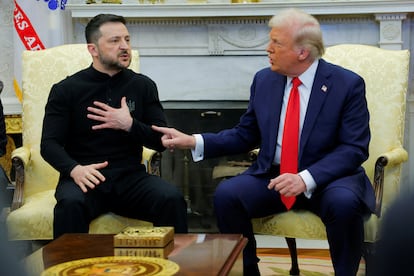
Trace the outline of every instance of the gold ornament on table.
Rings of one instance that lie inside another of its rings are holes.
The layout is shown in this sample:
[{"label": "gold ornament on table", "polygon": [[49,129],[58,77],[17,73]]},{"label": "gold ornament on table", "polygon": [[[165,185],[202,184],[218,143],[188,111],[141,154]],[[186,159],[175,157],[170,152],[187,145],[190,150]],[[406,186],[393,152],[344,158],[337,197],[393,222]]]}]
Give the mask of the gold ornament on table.
[{"label": "gold ornament on table", "polygon": [[174,227],[128,227],[122,231],[114,236],[114,247],[122,247],[120,248],[129,247],[147,247],[145,248],[154,247],[165,247],[169,242],[173,241],[174,237]]},{"label": "gold ornament on table", "polygon": [[114,247],[114,256],[126,256],[147,257],[162,258],[167,259],[170,253],[173,251],[174,247],[174,241],[170,241],[166,246],[162,247]]},{"label": "gold ornament on table", "polygon": [[168,258],[168,256],[174,249],[174,227],[128,227],[114,236],[114,256],[128,256],[147,257]]},{"label": "gold ornament on table", "polygon": [[100,257],[81,259],[58,264],[48,268],[42,272],[41,276],[65,276],[69,275],[74,276],[97,275],[118,275],[141,276],[153,276],[160,275],[169,276],[176,275],[179,270],[179,265],[176,263],[165,259],[148,257],[126,256],[108,256],[106,257]]}]

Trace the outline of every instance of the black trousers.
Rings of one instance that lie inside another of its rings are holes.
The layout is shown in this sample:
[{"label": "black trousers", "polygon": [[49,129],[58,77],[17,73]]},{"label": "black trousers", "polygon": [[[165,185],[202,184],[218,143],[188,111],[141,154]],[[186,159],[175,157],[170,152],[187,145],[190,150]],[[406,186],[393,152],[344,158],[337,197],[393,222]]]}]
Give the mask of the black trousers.
[{"label": "black trousers", "polygon": [[9,187],[11,187],[11,183],[3,167],[0,164],[0,213],[3,208],[10,207],[10,206],[12,202],[13,194],[14,190]]},{"label": "black trousers", "polygon": [[101,214],[111,211],[119,215],[151,222],[156,226],[173,226],[176,233],[187,233],[188,229],[187,222],[187,206],[182,194],[177,188],[158,177],[139,170],[112,169],[105,172],[106,181],[85,193],[77,185],[72,178],[61,178],[57,186],[55,195],[57,203],[54,209],[54,220],[53,225],[54,239],[65,233],[88,233],[90,222]]}]

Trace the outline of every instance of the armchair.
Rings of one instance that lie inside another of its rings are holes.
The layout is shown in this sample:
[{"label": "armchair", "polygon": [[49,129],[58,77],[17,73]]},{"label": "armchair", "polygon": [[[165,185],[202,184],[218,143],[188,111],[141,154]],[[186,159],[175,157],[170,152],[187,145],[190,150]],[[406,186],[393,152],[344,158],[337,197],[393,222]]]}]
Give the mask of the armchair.
[{"label": "armchair", "polygon": [[[23,145],[12,152],[12,162],[15,169],[15,190],[10,213],[7,218],[7,225],[10,240],[25,240],[32,241],[51,240],[53,236],[53,210],[56,203],[54,193],[58,178],[58,172],[42,159],[40,152],[40,142],[44,108],[52,85],[69,75],[90,65],[92,60],[85,44],[69,44],[38,51],[24,51],[22,59],[23,73],[22,71],[23,109],[22,116],[23,124],[22,135]],[[127,226],[152,225],[151,223],[119,216],[112,213],[107,213],[93,220],[90,225],[90,233],[117,233]],[[149,172],[160,175],[160,154],[144,147],[143,160]],[[133,50],[130,68],[138,73],[139,61],[138,51]]]},{"label": "armchair", "polygon": [[[369,149],[370,157],[363,165],[374,187],[376,199],[376,212],[365,223],[365,231],[364,256],[367,274],[374,243],[380,238],[379,227],[381,216],[388,208],[399,193],[402,165],[408,158],[407,152],[403,147],[404,128],[406,104],[406,94],[408,85],[409,51],[405,50],[398,51],[381,49],[373,46],[344,44],[328,47],[324,56],[326,60],[352,70],[362,76],[366,83],[368,106],[370,113],[370,125],[372,137]],[[326,240],[326,234],[325,227],[319,217],[309,211],[301,210],[294,210],[272,216],[252,220],[255,233],[260,234],[266,234],[285,237],[290,251],[292,264],[290,274],[299,275],[295,238]],[[257,156],[254,150],[250,155]]]}]

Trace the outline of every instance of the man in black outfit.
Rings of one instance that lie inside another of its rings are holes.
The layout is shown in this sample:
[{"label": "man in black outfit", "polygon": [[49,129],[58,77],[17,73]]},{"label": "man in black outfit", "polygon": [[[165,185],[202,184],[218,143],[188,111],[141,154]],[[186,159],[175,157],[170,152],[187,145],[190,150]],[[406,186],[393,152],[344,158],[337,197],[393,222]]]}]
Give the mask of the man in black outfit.
[{"label": "man in black outfit", "polygon": [[187,232],[187,208],[182,194],[177,188],[158,177],[147,173],[144,165],[141,164],[143,146],[159,151],[165,150],[160,140],[161,135],[151,129],[151,125],[167,125],[158,94],[156,85],[149,77],[134,72],[127,68],[131,61],[130,37],[124,17],[108,14],[100,14],[91,19],[85,30],[87,46],[93,60],[91,66],[68,77],[52,87],[45,109],[41,143],[41,153],[44,159],[59,171],[60,175],[55,195],[57,202],[54,211],[54,239],[67,232],[76,233],[88,232],[90,222],[103,213],[110,211],[123,216],[150,221],[156,226],[173,226],[178,234]]},{"label": "man in black outfit", "polygon": [[[10,184],[9,177],[6,172],[2,166],[0,166],[0,191],[1,195],[0,200],[0,213],[2,213],[3,208],[6,208],[10,206],[12,199],[12,194],[13,196],[12,190],[9,190],[8,187]],[[3,157],[6,153],[7,140],[5,120],[2,102],[0,98],[0,157]],[[2,81],[0,81],[0,95],[4,86]]]},{"label": "man in black outfit", "polygon": [[[4,116],[3,107],[1,100],[0,101],[0,157],[5,155],[6,151],[7,140],[6,131],[5,120]],[[4,86],[2,81],[0,81],[0,95],[2,91]]]}]

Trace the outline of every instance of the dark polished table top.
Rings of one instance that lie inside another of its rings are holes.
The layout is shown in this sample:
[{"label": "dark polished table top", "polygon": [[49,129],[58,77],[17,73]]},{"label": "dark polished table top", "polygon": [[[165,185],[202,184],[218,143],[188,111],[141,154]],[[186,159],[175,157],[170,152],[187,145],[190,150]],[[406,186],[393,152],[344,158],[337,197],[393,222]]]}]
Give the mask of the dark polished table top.
[{"label": "dark polished table top", "polygon": [[[248,240],[239,234],[175,234],[174,239],[174,249],[168,256],[168,260],[172,261],[178,264],[180,269],[177,275],[242,275],[242,252]],[[86,258],[99,257],[114,256],[113,238],[113,234],[66,234],[49,243],[26,258],[26,264],[31,275],[39,275],[45,269],[60,263]]]}]

